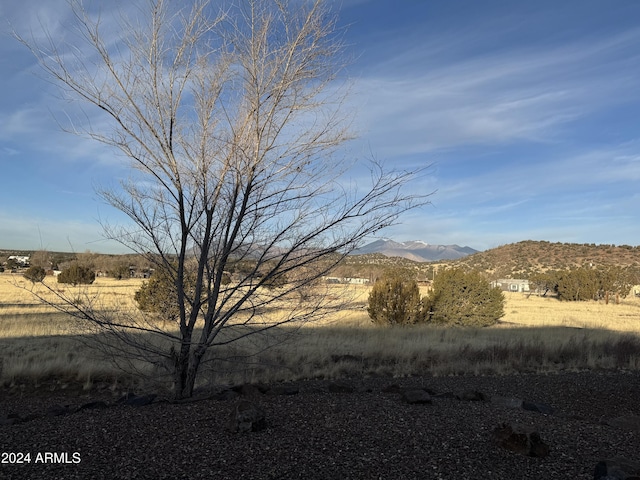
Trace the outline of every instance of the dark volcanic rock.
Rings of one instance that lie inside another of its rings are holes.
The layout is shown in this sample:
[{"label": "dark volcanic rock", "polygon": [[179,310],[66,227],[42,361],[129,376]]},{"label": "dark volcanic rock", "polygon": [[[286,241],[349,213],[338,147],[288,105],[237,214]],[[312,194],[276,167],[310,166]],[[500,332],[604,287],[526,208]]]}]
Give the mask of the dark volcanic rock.
[{"label": "dark volcanic rock", "polygon": [[157,395],[155,394],[146,394],[148,395],[137,396],[135,395],[128,398],[122,402],[122,404],[136,407],[140,407],[148,405],[152,403],[155,399]]},{"label": "dark volcanic rock", "polygon": [[431,404],[432,402],[431,395],[426,391],[422,389],[410,389],[403,392],[402,397],[404,401],[410,404]]},{"label": "dark volcanic rock", "polygon": [[502,407],[509,408],[514,408],[518,409],[523,407],[523,400],[518,398],[505,397],[499,396],[493,396],[489,399],[491,403]]},{"label": "dark volcanic rock", "polygon": [[489,398],[486,395],[479,391],[475,390],[468,390],[455,394],[455,398],[459,400],[468,401],[485,401]]},{"label": "dark volcanic rock", "polygon": [[529,411],[539,412],[540,413],[550,415],[554,413],[554,409],[550,405],[543,403],[538,403],[523,401],[522,404],[522,408]]},{"label": "dark volcanic rock", "polygon": [[240,395],[245,396],[258,396],[262,394],[264,389],[261,389],[258,385],[250,384],[243,384],[232,387],[232,390]]},{"label": "dark volcanic rock", "polygon": [[636,432],[640,433],[640,416],[632,415],[626,415],[605,421],[605,424],[618,429]]},{"label": "dark volcanic rock", "polygon": [[53,405],[47,409],[46,416],[52,417],[66,415],[73,413],[75,409],[69,405],[62,406],[60,405]]},{"label": "dark volcanic rock", "polygon": [[332,382],[327,386],[329,393],[351,393],[355,392],[355,388],[351,385],[347,383],[343,382]]},{"label": "dark volcanic rock", "polygon": [[17,423],[21,423],[22,419],[19,414],[11,413],[0,419],[0,425],[12,425]]},{"label": "dark volcanic rock", "polygon": [[130,399],[136,397],[136,395],[132,392],[127,392],[127,393],[121,396],[116,402],[118,404],[122,404],[129,400]]},{"label": "dark volcanic rock", "polygon": [[[608,419],[621,419],[639,415],[640,372],[574,372],[488,376],[417,376],[392,379],[384,375],[343,380],[357,388],[353,394],[328,394],[326,379],[290,382],[301,390],[297,396],[262,395],[258,401],[229,390],[235,399],[229,402],[215,401],[212,395],[227,386],[210,385],[200,398],[181,403],[155,401],[146,409],[119,406],[54,417],[45,416],[50,405],[79,405],[100,399],[111,405],[124,392],[72,390],[51,392],[46,389],[23,392],[8,386],[0,393],[0,452],[81,452],[82,462],[71,465],[35,463],[0,467],[0,479],[9,480],[72,478],[95,479],[278,479],[303,478],[307,480],[384,478],[389,479],[522,480],[589,479],[628,480],[638,477],[630,461],[640,462],[640,434],[604,423]],[[499,447],[492,431],[504,423],[525,425],[536,430],[551,450],[544,459],[525,456]],[[227,432],[231,411],[237,401],[255,401],[266,414],[266,431],[241,434]],[[547,403],[557,412],[551,416],[519,408],[505,408],[489,402],[455,400],[454,393],[469,391]],[[382,388],[396,383],[401,391],[430,388],[443,394],[431,396],[434,405],[410,405],[401,400],[401,393],[382,393]],[[36,421],[24,421],[32,412],[41,416]],[[1,426],[2,419],[16,424]]]},{"label": "dark volcanic rock", "polygon": [[292,385],[275,385],[267,390],[264,394],[271,395],[297,395],[299,392],[299,387]]},{"label": "dark volcanic rock", "polygon": [[106,402],[102,401],[93,401],[81,405],[78,409],[79,410],[101,409],[108,408],[109,406]]},{"label": "dark volcanic rock", "polygon": [[236,399],[240,394],[233,390],[229,389],[226,389],[221,391],[212,397],[216,400],[223,401],[227,401]]},{"label": "dark volcanic rock", "polygon": [[628,459],[620,457],[613,457],[615,458],[600,461],[595,467],[594,480],[640,480],[640,463],[628,460]]},{"label": "dark volcanic rock", "polygon": [[402,393],[403,389],[397,384],[396,383],[385,386],[381,391],[384,393]]},{"label": "dark volcanic rock", "polygon": [[257,405],[247,400],[241,400],[233,406],[227,426],[228,430],[234,433],[242,433],[263,430],[266,426],[265,411]]},{"label": "dark volcanic rock", "polygon": [[494,430],[493,435],[496,442],[501,447],[519,454],[534,457],[546,457],[549,452],[549,446],[542,441],[538,432],[531,428],[515,424],[503,424]]}]

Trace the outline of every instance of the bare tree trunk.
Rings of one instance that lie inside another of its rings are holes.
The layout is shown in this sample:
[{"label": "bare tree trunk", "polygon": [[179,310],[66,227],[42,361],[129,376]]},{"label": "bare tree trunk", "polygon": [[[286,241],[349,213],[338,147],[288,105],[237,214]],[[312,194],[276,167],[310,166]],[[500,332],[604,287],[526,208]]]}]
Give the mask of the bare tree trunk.
[{"label": "bare tree trunk", "polygon": [[188,398],[192,396],[194,391],[196,381],[200,366],[201,356],[193,355],[190,362],[184,384],[182,389],[179,393],[179,397],[184,398]]}]

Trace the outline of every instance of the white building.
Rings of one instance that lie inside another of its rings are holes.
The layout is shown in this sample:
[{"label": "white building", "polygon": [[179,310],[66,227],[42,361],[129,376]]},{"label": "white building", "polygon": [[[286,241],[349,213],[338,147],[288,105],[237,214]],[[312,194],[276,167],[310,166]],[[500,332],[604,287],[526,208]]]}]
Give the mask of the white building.
[{"label": "white building", "polygon": [[13,255],[8,257],[8,260],[14,260],[19,264],[23,266],[28,265],[30,260],[30,256],[19,256]]},{"label": "white building", "polygon": [[347,284],[364,285],[370,283],[370,280],[367,278],[343,277],[323,277],[323,279],[326,283],[343,284]]},{"label": "white building", "polygon": [[499,279],[491,283],[491,286],[500,288],[502,291],[517,292],[530,292],[529,280],[525,279]]}]

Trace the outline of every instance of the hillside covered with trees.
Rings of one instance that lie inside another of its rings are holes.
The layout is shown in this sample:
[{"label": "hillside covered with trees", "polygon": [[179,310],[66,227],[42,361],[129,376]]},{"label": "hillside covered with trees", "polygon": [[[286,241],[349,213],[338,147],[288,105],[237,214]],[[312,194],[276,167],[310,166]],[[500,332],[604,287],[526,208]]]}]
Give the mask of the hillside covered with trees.
[{"label": "hillside covered with trees", "polygon": [[528,278],[533,274],[556,270],[566,270],[579,267],[602,268],[613,266],[640,271],[640,246],[614,245],[578,244],[528,240],[502,246],[466,257],[449,263],[467,269],[485,272],[492,278]]}]

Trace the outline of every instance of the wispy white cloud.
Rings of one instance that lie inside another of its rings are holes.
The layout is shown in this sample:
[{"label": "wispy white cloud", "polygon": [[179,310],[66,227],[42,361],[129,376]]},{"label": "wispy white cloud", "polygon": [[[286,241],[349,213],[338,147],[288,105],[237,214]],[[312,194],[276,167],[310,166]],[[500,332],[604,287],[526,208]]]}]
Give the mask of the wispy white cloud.
[{"label": "wispy white cloud", "polygon": [[13,156],[17,155],[21,152],[20,151],[10,147],[5,146],[1,146],[3,147],[0,147],[0,150],[4,156]]},{"label": "wispy white cloud", "polygon": [[360,94],[361,129],[380,152],[386,155],[404,155],[458,147],[462,145],[492,144],[518,141],[547,142],[556,140],[570,123],[603,107],[640,98],[636,84],[640,67],[629,67],[629,54],[640,56],[640,30],[631,30],[612,37],[577,41],[573,44],[554,47],[518,47],[495,53],[478,54],[455,61],[431,58],[427,52],[432,48],[442,51],[441,43],[429,44],[403,50],[398,40],[390,40],[402,54],[364,73],[357,83]]},{"label": "wispy white cloud", "polygon": [[[33,152],[66,165],[79,161],[85,162],[89,158],[94,164],[113,165],[120,165],[121,161],[114,149],[96,142],[79,134],[77,135],[62,130],[69,127],[56,121],[56,117],[65,117],[65,111],[78,110],[76,106],[62,102],[57,98],[49,96],[49,106],[42,103],[23,106],[11,111],[5,112],[0,111],[0,141],[26,145]],[[93,124],[99,124],[105,122],[105,117],[98,114],[94,117]],[[18,152],[16,148],[12,148],[13,152]]]},{"label": "wispy white cloud", "polygon": [[41,109],[35,106],[25,106],[14,110],[6,112],[0,112],[0,140],[8,140],[20,135],[29,135],[39,131],[43,131],[45,128],[46,121],[43,121],[43,113]]},{"label": "wispy white cloud", "polygon": [[640,152],[627,145],[598,149],[580,150],[576,152],[552,152],[542,159],[530,158],[524,161],[503,162],[500,168],[463,177],[441,179],[442,187],[438,190],[437,203],[459,205],[471,198],[475,199],[474,212],[479,215],[484,209],[489,213],[496,209],[507,209],[511,206],[522,206],[525,202],[549,205],[556,199],[574,196],[581,198],[583,203],[589,200],[588,192],[599,192],[612,198],[616,196],[635,191],[635,182],[640,180]]}]

